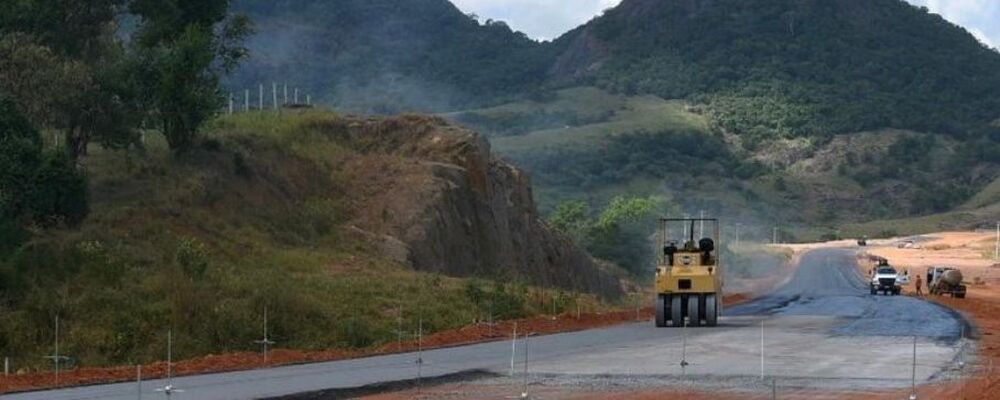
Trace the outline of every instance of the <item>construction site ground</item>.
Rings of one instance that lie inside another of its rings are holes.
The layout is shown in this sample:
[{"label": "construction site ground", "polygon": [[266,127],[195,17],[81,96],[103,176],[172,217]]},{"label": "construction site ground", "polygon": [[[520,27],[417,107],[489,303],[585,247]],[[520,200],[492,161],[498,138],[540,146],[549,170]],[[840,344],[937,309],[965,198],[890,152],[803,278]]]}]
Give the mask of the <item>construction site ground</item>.
[{"label": "construction site ground", "polygon": [[[934,365],[939,370],[926,380],[918,378],[915,393],[920,399],[1000,399],[1000,373],[994,368],[1000,359],[1000,269],[992,257],[995,238],[993,233],[956,232],[927,235],[910,239],[872,241],[868,247],[859,248],[854,241],[789,246],[800,260],[803,254],[819,249],[836,248],[859,256],[858,271],[865,271],[868,254],[887,258],[895,266],[917,272],[933,265],[951,266],[961,269],[970,285],[967,299],[923,295],[922,299],[956,310],[971,322],[971,326],[952,325],[961,330],[949,352],[936,362],[930,360],[928,346],[918,346],[918,369]],[[717,379],[709,388],[697,377],[673,376],[651,385],[645,378],[615,379],[611,374],[598,374],[588,380],[569,384],[563,380],[537,376],[527,383],[511,378],[482,379],[371,396],[372,399],[445,398],[453,399],[478,398],[512,398],[527,390],[529,397],[543,399],[767,399],[775,397],[786,399],[904,399],[913,392],[906,381],[896,388],[873,388],[862,383],[850,388],[822,388],[820,384],[809,387],[787,382],[780,377],[748,378],[738,387],[726,388],[725,379]],[[825,354],[826,363],[856,351],[874,350],[872,340],[853,337],[838,354]],[[910,362],[903,357],[897,357],[885,374],[876,374],[873,379],[902,370],[909,370]],[[798,357],[808,358],[811,353],[821,353],[813,347],[796,354],[775,355],[778,363]],[[915,297],[913,285],[905,289],[905,297]],[[738,365],[738,350],[727,357]],[[838,334],[828,335],[823,340],[836,342]],[[874,301],[897,302],[895,298],[881,298]],[[822,330],[820,325],[812,324],[811,329]],[[865,318],[855,318],[855,327]],[[872,356],[872,363],[878,363],[878,357]],[[897,343],[895,347],[906,347],[904,343]],[[727,346],[738,345],[730,340]],[[919,325],[933,325],[925,321]]]}]

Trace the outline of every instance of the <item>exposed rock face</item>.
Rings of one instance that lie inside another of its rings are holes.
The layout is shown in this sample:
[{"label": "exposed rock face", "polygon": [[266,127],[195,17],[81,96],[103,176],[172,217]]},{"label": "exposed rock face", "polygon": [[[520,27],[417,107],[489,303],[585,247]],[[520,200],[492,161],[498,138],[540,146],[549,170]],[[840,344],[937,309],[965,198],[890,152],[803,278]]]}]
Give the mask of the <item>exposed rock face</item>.
[{"label": "exposed rock face", "polygon": [[492,155],[487,141],[476,133],[450,125],[441,119],[418,116],[403,116],[389,119],[346,120],[338,130],[360,153],[347,169],[359,175],[350,180],[361,186],[356,191],[354,224],[386,255],[420,270],[437,272],[457,276],[477,276],[496,279],[520,279],[538,285],[588,291],[614,297],[622,292],[618,280],[600,269],[586,252],[577,247],[566,237],[553,229],[539,216],[534,202],[529,175]]}]

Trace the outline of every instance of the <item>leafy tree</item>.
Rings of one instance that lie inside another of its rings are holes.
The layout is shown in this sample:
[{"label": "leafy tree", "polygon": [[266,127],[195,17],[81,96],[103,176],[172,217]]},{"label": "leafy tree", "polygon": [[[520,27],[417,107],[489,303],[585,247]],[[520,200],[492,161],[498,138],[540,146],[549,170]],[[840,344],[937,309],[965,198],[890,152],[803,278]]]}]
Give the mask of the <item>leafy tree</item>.
[{"label": "leafy tree", "polygon": [[31,126],[27,119],[20,114],[11,100],[6,97],[0,97],[0,218],[8,221],[17,220],[29,213],[32,183],[37,169],[41,162],[42,143],[38,134]]},{"label": "leafy tree", "polygon": [[61,128],[67,128],[78,114],[84,94],[92,85],[92,77],[88,68],[81,62],[61,57],[34,37],[25,33],[10,33],[0,39],[0,89],[9,94],[12,100],[17,102],[20,110],[27,119],[37,126]]},{"label": "leafy tree", "polygon": [[122,48],[108,50],[103,67],[95,72],[94,77],[95,84],[85,95],[80,107],[85,111],[80,123],[84,139],[88,142],[94,140],[106,148],[120,149],[132,146],[140,146],[140,128],[146,115],[147,105],[142,91],[140,62],[133,54],[129,54]]},{"label": "leafy tree", "polygon": [[28,33],[38,38],[40,43],[52,49],[61,56],[78,59],[89,59],[100,58],[104,40],[114,31],[115,17],[126,0],[21,0],[8,2],[0,8],[0,33],[8,34],[14,32]]},{"label": "leafy tree", "polygon": [[660,197],[634,198],[618,197],[613,199],[596,221],[589,249],[596,257],[613,261],[634,274],[640,275],[653,264],[655,257],[650,244],[649,236],[655,230],[654,214],[665,206],[666,200]]},{"label": "leafy tree", "polygon": [[619,197],[613,199],[603,211],[595,217],[590,216],[590,210],[583,201],[572,201],[560,204],[549,219],[553,226],[574,238],[577,243],[583,246],[596,257],[614,262],[633,273],[640,274],[653,262],[653,252],[648,239],[654,228],[653,214],[667,206],[664,198],[654,196],[645,198]]},{"label": "leafy tree", "polygon": [[228,15],[229,0],[136,0],[131,3],[130,10],[143,21],[134,38],[144,59],[145,78],[143,83],[150,98],[150,106],[171,148],[178,152],[186,151],[194,144],[199,128],[221,108],[220,76],[233,70],[246,53],[241,41],[250,33],[249,21],[243,17],[232,17]]},{"label": "leafy tree", "polygon": [[43,153],[41,138],[38,133],[20,113],[10,98],[0,97],[0,221],[5,230],[24,224],[33,224],[43,226],[52,226],[64,223],[72,225],[78,224],[86,215],[88,210],[86,184],[84,178],[64,155],[58,153],[47,155]]},{"label": "leafy tree", "polygon": [[63,153],[54,153],[47,155],[35,173],[34,184],[34,189],[32,193],[32,210],[31,219],[38,225],[48,227],[61,225],[76,226],[82,222],[89,212],[87,183],[85,177],[77,170],[72,161]]},{"label": "leafy tree", "polygon": [[[12,95],[32,122],[41,127],[59,129],[64,132],[67,153],[72,160],[85,153],[91,139],[98,136],[104,144],[116,142],[105,138],[134,130],[139,118],[123,119],[114,105],[128,99],[118,83],[129,80],[108,79],[109,65],[115,65],[114,58],[120,55],[123,46],[115,35],[116,17],[126,0],[96,0],[83,2],[72,0],[27,0],[8,3],[0,9],[0,30],[4,38],[0,44],[0,52],[4,53],[0,63],[0,87]],[[108,119],[115,121],[115,125],[107,124]]]},{"label": "leafy tree", "polygon": [[625,225],[641,221],[646,218],[665,201],[661,198],[656,197],[642,198],[636,198],[616,197],[603,212],[597,222],[599,227],[604,230],[613,230]]},{"label": "leafy tree", "polygon": [[586,202],[579,200],[560,203],[550,217],[549,221],[555,228],[568,235],[577,243],[585,245],[589,239],[587,236],[592,228],[592,222],[589,215],[590,211]]}]

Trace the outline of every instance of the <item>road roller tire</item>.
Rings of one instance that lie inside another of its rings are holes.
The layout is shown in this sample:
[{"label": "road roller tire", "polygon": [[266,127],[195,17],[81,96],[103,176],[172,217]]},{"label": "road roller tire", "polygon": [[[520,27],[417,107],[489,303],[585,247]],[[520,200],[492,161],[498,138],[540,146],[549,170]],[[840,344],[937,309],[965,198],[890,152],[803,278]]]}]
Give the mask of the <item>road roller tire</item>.
[{"label": "road roller tire", "polygon": [[682,295],[675,295],[671,297],[671,305],[670,310],[671,320],[672,326],[676,327],[680,327],[684,326],[684,319],[682,303]]},{"label": "road roller tire", "polygon": [[689,318],[688,326],[696,327],[701,325],[701,310],[702,296],[698,295],[688,295],[688,320]]},{"label": "road roller tire", "polygon": [[712,294],[705,296],[705,321],[707,326],[715,327],[717,324],[719,314],[719,310],[717,296]]},{"label": "road roller tire", "polygon": [[667,299],[665,295],[659,294],[656,298],[654,303],[655,313],[655,327],[667,327],[667,320],[668,306]]}]

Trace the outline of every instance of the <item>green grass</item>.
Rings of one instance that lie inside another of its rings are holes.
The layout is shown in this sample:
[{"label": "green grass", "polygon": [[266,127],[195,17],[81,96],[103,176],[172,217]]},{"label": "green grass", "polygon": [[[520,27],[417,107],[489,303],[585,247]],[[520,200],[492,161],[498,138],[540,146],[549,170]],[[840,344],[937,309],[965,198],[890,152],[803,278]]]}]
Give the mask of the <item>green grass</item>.
[{"label": "green grass", "polygon": [[974,210],[974,209],[986,207],[1000,203],[1000,176],[990,184],[974,196],[967,202],[960,207],[960,209],[967,210]]},{"label": "green grass", "polygon": [[[526,114],[538,111],[543,111],[552,113],[567,112],[583,115],[598,115],[623,109],[628,105],[628,97],[621,95],[613,94],[594,87],[576,87],[556,91],[555,98],[548,101],[538,101],[528,100],[505,104],[498,106],[468,111],[485,116],[494,116],[506,114]],[[442,115],[446,117],[455,117],[463,112],[455,112]]]},{"label": "green grass", "polygon": [[[535,131],[524,135],[498,138],[492,140],[495,150],[501,154],[516,156],[527,153],[535,153],[551,149],[571,148],[577,151],[598,151],[603,140],[616,135],[635,133],[639,131],[654,132],[665,130],[682,130],[702,132],[708,132],[708,122],[701,116],[688,111],[683,101],[667,101],[654,96],[629,97],[621,102],[621,107],[609,121],[582,126]],[[581,96],[579,100],[584,108],[592,102],[599,101],[600,96]],[[559,100],[565,102],[570,100]]]},{"label": "green grass", "polygon": [[[484,316],[483,305],[469,301],[467,280],[417,272],[380,257],[376,250],[346,234],[350,210],[345,200],[356,183],[349,181],[340,161],[353,154],[348,142],[329,130],[340,117],[327,111],[282,114],[248,114],[223,117],[211,124],[200,147],[184,155],[171,155],[160,135],[148,131],[145,151],[110,151],[94,147],[85,161],[92,191],[92,213],[79,229],[41,232],[16,255],[0,259],[0,277],[6,290],[0,300],[0,354],[11,356],[16,368],[49,368],[40,356],[49,352],[54,315],[62,318],[62,348],[78,365],[96,366],[146,363],[162,359],[166,329],[173,329],[178,359],[255,348],[252,341],[259,338],[262,308],[268,307],[272,334],[281,347],[302,349],[367,348],[396,340],[397,308],[404,307],[404,330],[411,333],[422,318],[426,332],[459,327]],[[509,310],[508,316],[530,315],[549,309],[531,301],[532,296],[550,299],[558,295],[515,283],[502,285],[522,307]],[[584,301],[595,302],[591,296],[563,295]]]},{"label": "green grass", "polygon": [[[599,155],[604,144],[613,137],[641,132],[682,131],[709,132],[708,122],[704,117],[689,111],[684,101],[667,101],[654,96],[628,97],[621,95],[615,95],[593,87],[578,87],[558,91],[555,98],[546,102],[524,101],[491,108],[471,111],[486,116],[517,113],[527,114],[543,110],[547,112],[561,112],[582,115],[611,114],[607,121],[583,125],[531,131],[520,135],[490,138],[493,149],[501,156],[515,160],[542,159],[567,152],[586,157]],[[551,211],[558,203],[569,200],[584,199],[593,205],[605,204],[611,199],[619,195],[647,196],[664,194],[660,180],[644,177],[637,177],[619,184],[603,186],[582,192],[576,188],[536,185],[536,193],[543,212]]]}]

